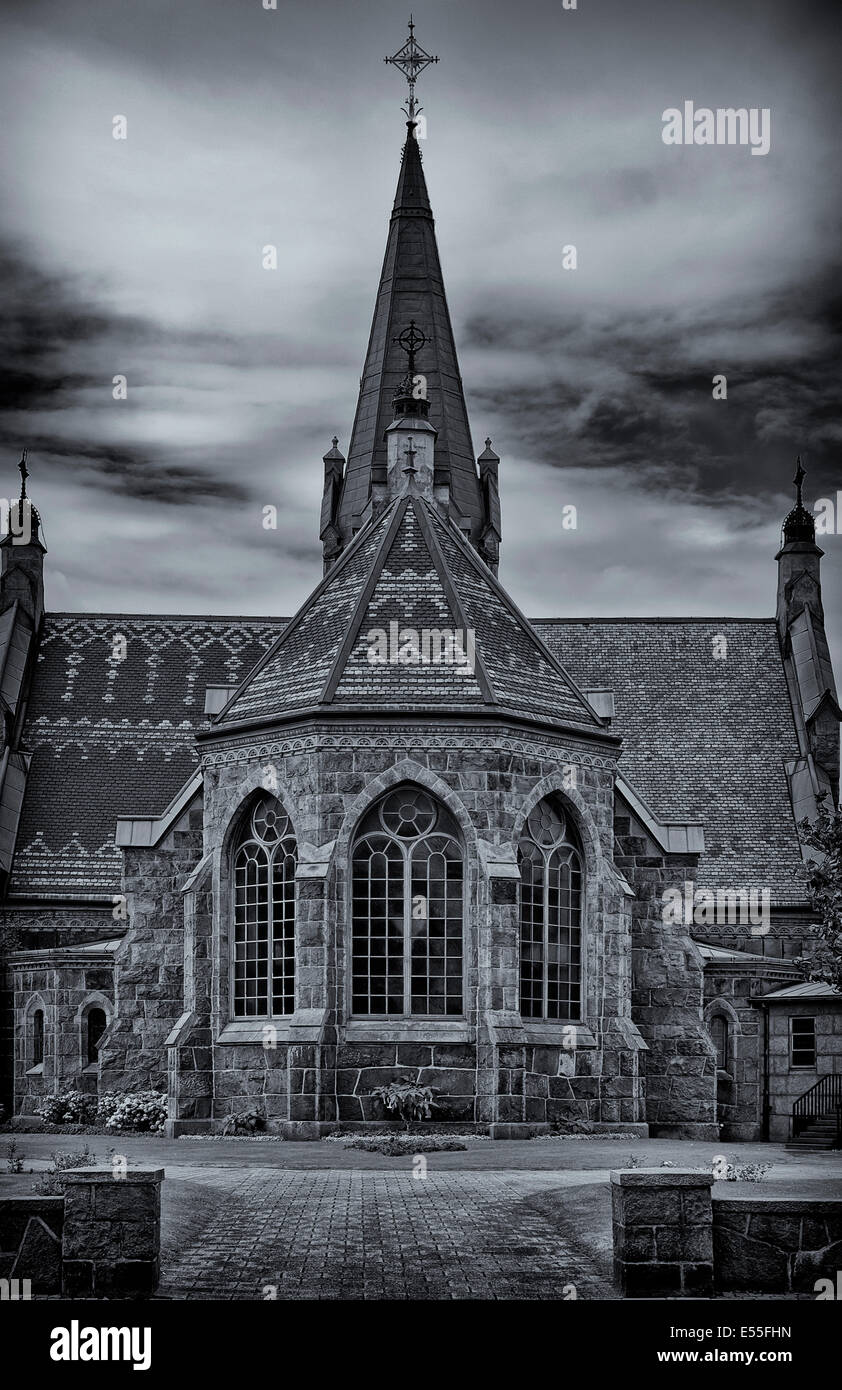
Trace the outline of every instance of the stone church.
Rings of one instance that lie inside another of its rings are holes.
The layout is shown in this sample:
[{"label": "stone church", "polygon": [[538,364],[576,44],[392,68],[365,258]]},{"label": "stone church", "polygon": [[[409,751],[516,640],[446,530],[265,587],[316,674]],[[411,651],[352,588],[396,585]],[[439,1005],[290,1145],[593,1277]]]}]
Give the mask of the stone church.
[{"label": "stone church", "polygon": [[500,460],[490,441],[475,455],[412,105],[347,457],[334,442],[324,457],[323,578],[294,617],[235,618],[45,612],[43,526],[24,490],[1,548],[0,681],[4,720],[0,791],[0,873],[5,951],[2,1016],[4,1102],[29,1114],[48,1093],[153,1088],[168,1091],[171,1134],[219,1130],[229,1116],[253,1109],[287,1137],[314,1137],[337,1125],[383,1119],[374,1088],[405,1076],[434,1087],[436,1121],[468,1123],[502,1138],[580,1120],[599,1128],[696,1137],[786,1137],[793,1100],[842,1066],[842,1012],[832,992],[812,992],[795,960],[810,929],[796,822],[839,793],[838,707],[823,622],[819,559],[812,516],[799,499],[783,523],[774,618],[599,619],[571,616],[528,620],[497,577],[501,543]]}]

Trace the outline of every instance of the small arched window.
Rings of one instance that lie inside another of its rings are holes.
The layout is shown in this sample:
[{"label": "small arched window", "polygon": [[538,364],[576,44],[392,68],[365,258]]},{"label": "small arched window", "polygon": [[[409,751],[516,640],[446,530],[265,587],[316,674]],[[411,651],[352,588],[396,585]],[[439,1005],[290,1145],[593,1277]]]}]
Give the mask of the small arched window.
[{"label": "small arched window", "polygon": [[42,1065],[44,1061],[44,1010],[38,1007],[32,1014],[32,1066]]},{"label": "small arched window", "polygon": [[520,933],[521,947],[520,989],[522,1017],[546,1020],[579,1019],[581,1008],[581,925],[583,882],[582,856],[560,799],[552,796],[541,801],[529,814],[518,848],[521,883]]},{"label": "small arched window", "polygon": [[92,1007],[88,1012],[86,1018],[86,1053],[88,1065],[96,1064],[98,1060],[98,1049],[100,1041],[107,1025],[106,1012],[100,1007]]},{"label": "small arched window", "polygon": [[257,802],[244,825],[234,850],[233,867],[234,888],[233,977],[233,1016],[238,1017],[267,1017],[289,1015],[294,1011],[295,979],[295,879],[297,852],[291,822],[277,799],[266,795]]},{"label": "small arched window", "polygon": [[463,1012],[463,856],[457,826],[445,808],[418,786],[407,784],[387,794],[368,812],[359,829],[352,850],[352,978],[351,1007],[353,1015],[426,1016],[460,1016]]},{"label": "small arched window", "polygon": [[726,1072],[729,1070],[730,1054],[729,1024],[727,1018],[718,1012],[711,1017],[708,1029],[716,1051],[717,1068]]}]

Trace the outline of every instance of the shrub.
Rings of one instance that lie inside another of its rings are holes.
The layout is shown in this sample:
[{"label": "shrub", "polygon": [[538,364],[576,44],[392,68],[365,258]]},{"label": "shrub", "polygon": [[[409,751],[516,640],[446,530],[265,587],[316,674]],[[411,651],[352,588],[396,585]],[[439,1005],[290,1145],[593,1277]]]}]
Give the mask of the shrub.
[{"label": "shrub", "polygon": [[96,1119],[98,1123],[106,1124],[125,1097],[123,1094],[113,1093],[105,1093],[99,1097],[96,1112]]},{"label": "shrub", "polygon": [[60,1196],[64,1194],[65,1186],[62,1174],[66,1171],[95,1165],[96,1157],[86,1144],[82,1150],[54,1151],[51,1155],[53,1169],[44,1174],[33,1186],[33,1191],[40,1195]]},{"label": "shrub", "polygon": [[386,1111],[398,1115],[408,1128],[410,1122],[430,1119],[434,1105],[434,1088],[414,1082],[407,1076],[387,1085],[374,1088],[370,1094],[380,1101]]},{"label": "shrub", "polygon": [[344,1148],[376,1152],[389,1156],[412,1156],[430,1152],[466,1150],[467,1145],[458,1139],[441,1137],[398,1134],[393,1133],[388,1135],[362,1136],[355,1136],[345,1142]]},{"label": "shrub", "polygon": [[741,1181],[758,1182],[763,1180],[766,1174],[771,1167],[771,1163],[743,1163],[735,1156],[728,1164],[725,1176],[725,1181]]},{"label": "shrub", "polygon": [[36,1107],[36,1111],[47,1123],[68,1124],[90,1124],[96,1121],[98,1103],[96,1095],[76,1090],[72,1090],[58,1095],[45,1097]]},{"label": "shrub", "polygon": [[222,1135],[252,1134],[265,1128],[265,1116],[259,1110],[250,1110],[233,1114],[227,1118],[223,1127]]},{"label": "shrub", "polygon": [[116,1102],[105,1124],[106,1130],[134,1130],[140,1132],[161,1133],[167,1114],[167,1098],[165,1094],[153,1091],[141,1091],[134,1093],[126,1093],[115,1098]]}]

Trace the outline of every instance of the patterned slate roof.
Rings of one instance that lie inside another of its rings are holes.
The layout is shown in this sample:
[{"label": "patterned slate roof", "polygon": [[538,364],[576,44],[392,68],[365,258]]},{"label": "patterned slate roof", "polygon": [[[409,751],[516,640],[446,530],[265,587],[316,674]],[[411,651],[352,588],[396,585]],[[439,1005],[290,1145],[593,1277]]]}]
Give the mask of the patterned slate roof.
[{"label": "patterned slate roof", "polygon": [[[291,712],[317,709],[424,710],[445,716],[457,706],[482,712],[498,711],[602,734],[604,726],[479,558],[435,505],[419,496],[396,498],[356,539],[283,632],[259,669],[252,673],[214,725],[224,727]],[[445,629],[458,634],[462,650],[467,654],[469,632],[475,641],[474,670],[462,660],[398,660],[401,633],[412,628],[423,644],[424,634]],[[374,632],[388,633],[394,633],[394,649],[383,662],[375,661]]]},{"label": "patterned slate roof", "polygon": [[[117,816],[161,812],[195,769],[194,735],[208,726],[203,713],[205,685],[234,684],[269,652],[289,620],[47,614],[24,742],[32,755],[19,832],[11,895],[108,896],[120,890],[120,856],[113,840]],[[701,887],[771,887],[775,903],[802,902],[804,893],[792,875],[801,861],[782,763],[798,754],[774,620],[534,620],[532,626],[583,688],[612,688],[617,712],[611,728],[626,739],[619,769],[661,819],[701,818],[707,847],[699,870]],[[403,571],[415,614],[431,618],[452,611],[446,590],[435,582],[423,548],[414,549],[420,527],[414,509],[392,555],[382,557],[383,590],[372,593],[358,619],[358,634],[386,621]],[[488,574],[461,539],[434,519],[429,522],[480,643],[489,625],[507,629],[492,583],[474,590],[474,573]],[[340,578],[349,561],[359,561],[348,577],[349,593],[362,594],[367,560],[386,534],[390,515],[385,513],[367,538],[362,534],[330,574]],[[360,688],[362,647],[356,641],[348,652],[336,699],[351,708]],[[514,663],[496,665],[486,656],[491,680],[510,698],[527,698]],[[113,637],[121,632],[127,639],[125,662],[112,661]],[[460,687],[461,699],[483,711],[472,682]],[[712,658],[714,636],[728,640],[726,660]],[[436,674],[422,699],[435,698]]]},{"label": "patterned slate roof", "polygon": [[[774,620],[692,619],[534,620],[535,627],[568,670],[586,688],[608,687],[614,691],[616,715],[611,727],[625,739],[619,770],[660,819],[700,818],[704,823],[705,845],[698,879],[700,887],[770,888],[773,904],[802,903],[805,889],[794,876],[801,859],[783,762],[798,758],[798,746]],[[727,641],[725,658],[714,657],[714,638]]]},{"label": "patterned slate roof", "polygon": [[352,518],[363,513],[368,501],[372,478],[386,482],[385,430],[393,419],[392,397],[407,368],[407,356],[395,340],[413,319],[429,341],[417,354],[416,370],[427,379],[431,422],[437,430],[436,471],[449,471],[452,500],[458,510],[472,521],[472,540],[479,541],[483,523],[483,508],[463,389],[418,141],[411,137],[406,141],[391,220],[349,449],[339,511],[340,528],[346,541],[351,535]]},{"label": "patterned slate roof", "polygon": [[80,898],[113,894],[120,890],[121,856],[114,842],[117,815],[161,811],[195,769],[194,736],[207,722],[204,715],[205,685],[234,684],[255,664],[287,620],[228,618],[47,614],[23,743],[32,754],[18,835],[11,895],[45,895]]}]

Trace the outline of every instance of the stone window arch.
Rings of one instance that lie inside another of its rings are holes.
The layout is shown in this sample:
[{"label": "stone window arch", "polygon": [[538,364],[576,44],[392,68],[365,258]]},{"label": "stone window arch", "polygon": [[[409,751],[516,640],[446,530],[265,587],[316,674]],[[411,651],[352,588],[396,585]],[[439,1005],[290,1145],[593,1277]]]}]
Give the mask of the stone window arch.
[{"label": "stone window arch", "polygon": [[538,1020],[578,1020],[581,1016],[582,988],[582,906],[584,898],[584,869],[580,841],[560,797],[551,793],[529,812],[518,846],[518,860],[521,878],[520,928],[520,994],[522,1018]]},{"label": "stone window arch", "polygon": [[244,820],[232,846],[233,926],[231,949],[231,981],[232,1013],[235,1018],[289,1016],[295,1008],[295,877],[297,862],[297,845],[291,821],[278,799],[266,793],[256,800]]},{"label": "stone window arch", "polygon": [[351,1012],[353,1016],[451,1017],[464,1015],[463,980],[465,893],[464,854],[459,828],[447,808],[425,788],[408,782],[386,793],[367,810],[357,830],[351,849],[352,906],[351,919]]}]

